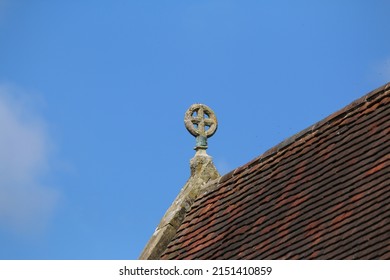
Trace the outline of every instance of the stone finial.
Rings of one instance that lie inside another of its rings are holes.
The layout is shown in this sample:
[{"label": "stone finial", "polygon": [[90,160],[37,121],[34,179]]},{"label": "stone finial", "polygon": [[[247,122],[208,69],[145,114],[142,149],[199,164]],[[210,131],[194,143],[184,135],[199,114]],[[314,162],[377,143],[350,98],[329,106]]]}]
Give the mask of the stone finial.
[{"label": "stone finial", "polygon": [[208,149],[207,143],[207,139],[214,135],[218,127],[218,123],[215,114],[211,108],[203,104],[192,104],[185,114],[184,122],[187,129],[192,135],[196,137],[196,145],[194,149],[197,151],[204,150]]},{"label": "stone finial", "polygon": [[186,127],[191,134],[196,137],[195,155],[190,161],[191,176],[190,177],[174,201],[166,212],[148,243],[146,245],[139,258],[142,259],[159,259],[166,249],[169,243],[176,234],[176,232],[182,223],[187,213],[198,196],[209,189],[216,185],[220,176],[212,161],[212,157],[206,154],[207,144],[207,138],[211,137],[215,132],[217,128],[217,120],[213,111],[208,106],[201,104],[193,104],[187,111],[185,115],[185,123]]}]

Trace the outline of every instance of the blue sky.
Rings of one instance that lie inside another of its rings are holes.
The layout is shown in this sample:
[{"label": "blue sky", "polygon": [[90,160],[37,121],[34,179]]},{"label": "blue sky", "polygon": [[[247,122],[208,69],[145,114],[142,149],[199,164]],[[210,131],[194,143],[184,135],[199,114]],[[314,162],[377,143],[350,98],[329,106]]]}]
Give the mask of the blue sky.
[{"label": "blue sky", "polygon": [[219,121],[218,131],[209,141],[209,153],[222,174],[248,162],[285,139],[320,120],[390,80],[390,24],[388,19],[389,1],[233,1],[229,0],[151,1],[54,1],[0,0],[0,259],[136,259],[167,209],[189,177],[189,160],[194,154],[195,139],[185,130],[183,119],[185,112],[192,103],[205,103],[214,110]]}]

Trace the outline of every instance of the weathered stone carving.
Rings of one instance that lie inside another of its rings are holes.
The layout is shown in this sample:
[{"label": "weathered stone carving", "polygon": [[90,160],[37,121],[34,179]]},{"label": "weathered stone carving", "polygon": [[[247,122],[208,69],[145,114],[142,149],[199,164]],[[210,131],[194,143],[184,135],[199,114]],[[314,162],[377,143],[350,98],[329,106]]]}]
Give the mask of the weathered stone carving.
[{"label": "weathered stone carving", "polygon": [[196,150],[200,149],[204,149],[204,150],[208,148],[207,143],[207,138],[210,138],[216,132],[218,125],[217,119],[213,110],[209,107],[203,104],[194,104],[186,111],[185,115],[184,122],[187,129],[192,135],[196,137],[196,145],[194,149]]}]

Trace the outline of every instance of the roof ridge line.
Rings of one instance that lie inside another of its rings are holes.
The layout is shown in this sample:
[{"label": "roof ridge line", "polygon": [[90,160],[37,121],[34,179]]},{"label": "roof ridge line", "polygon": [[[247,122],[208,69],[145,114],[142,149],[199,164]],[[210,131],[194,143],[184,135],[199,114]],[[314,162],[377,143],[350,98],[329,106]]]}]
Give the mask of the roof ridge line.
[{"label": "roof ridge line", "polygon": [[287,138],[275,146],[272,147],[259,156],[256,157],[247,163],[236,168],[227,173],[220,178],[220,184],[230,179],[234,175],[238,174],[247,169],[249,169],[263,161],[275,155],[280,151],[284,149],[308,135],[316,131],[321,127],[325,125],[333,122],[339,119],[344,117],[350,113],[358,109],[366,103],[371,103],[379,96],[383,93],[387,94],[388,92],[390,95],[390,81],[384,85],[378,88],[359,98],[337,111],[331,114],[327,117],[321,120],[293,135]]}]

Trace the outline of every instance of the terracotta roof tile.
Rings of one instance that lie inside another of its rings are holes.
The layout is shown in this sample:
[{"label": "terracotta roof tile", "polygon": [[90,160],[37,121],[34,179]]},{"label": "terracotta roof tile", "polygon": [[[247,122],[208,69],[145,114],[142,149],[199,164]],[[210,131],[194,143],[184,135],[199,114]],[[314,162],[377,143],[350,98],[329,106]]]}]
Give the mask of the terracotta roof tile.
[{"label": "terracotta roof tile", "polygon": [[166,259],[390,259],[390,93],[388,84],[368,94],[318,123],[288,139],[247,164],[232,171],[221,178],[216,188],[198,197],[161,258]]}]

